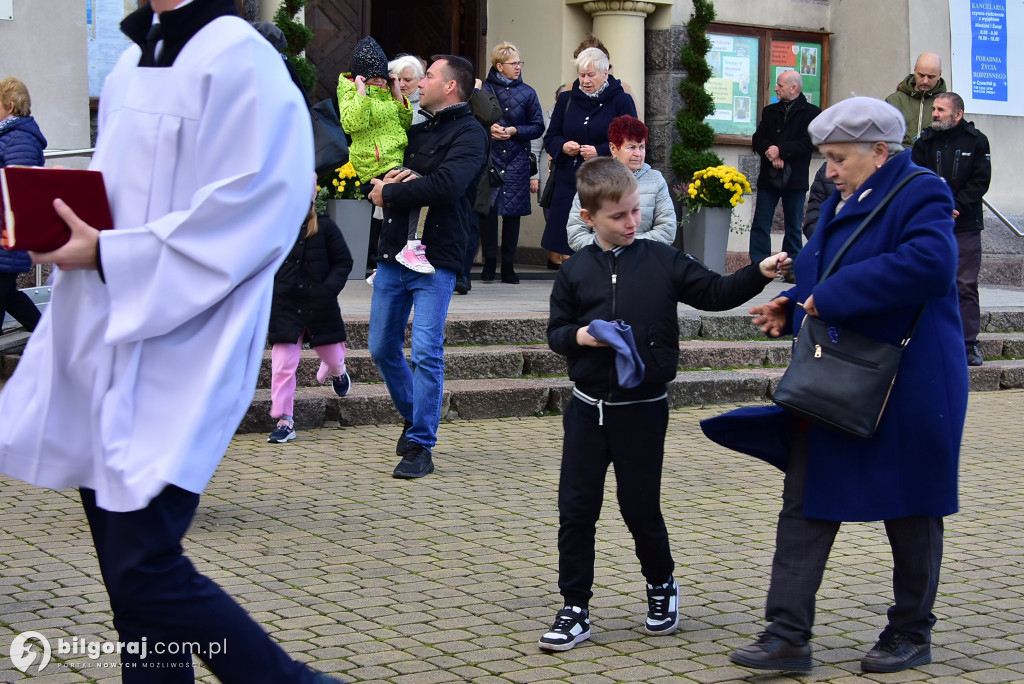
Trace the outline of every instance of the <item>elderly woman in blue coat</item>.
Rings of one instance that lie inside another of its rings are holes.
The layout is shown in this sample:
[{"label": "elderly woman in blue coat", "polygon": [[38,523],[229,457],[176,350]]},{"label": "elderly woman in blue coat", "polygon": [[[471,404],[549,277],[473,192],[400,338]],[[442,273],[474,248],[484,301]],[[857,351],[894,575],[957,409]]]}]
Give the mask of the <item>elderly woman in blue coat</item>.
[{"label": "elderly woman in blue coat", "polygon": [[502,112],[501,119],[490,127],[491,162],[501,175],[503,182],[501,186],[492,189],[491,211],[480,226],[480,238],[484,261],[481,281],[494,281],[498,249],[498,216],[502,219],[501,253],[501,282],[516,285],[519,280],[513,268],[519,237],[521,217],[531,213],[530,190],[530,141],[541,137],[544,133],[543,114],[536,91],[522,80],[522,61],[518,49],[512,43],[504,42],[493,48],[491,56],[492,66],[481,89],[496,96]]},{"label": "elderly woman in blue coat", "polygon": [[[48,145],[35,120],[30,114],[31,102],[29,93],[24,83],[16,78],[11,77],[0,80],[0,167],[16,165],[29,166],[44,166],[43,149]],[[41,317],[40,312],[29,296],[17,288],[18,274],[31,270],[32,260],[27,252],[18,250],[0,250],[0,324],[7,312],[30,332],[34,330]]]},{"label": "elderly woman in blue coat", "polygon": [[606,54],[597,48],[586,48],[576,57],[577,79],[570,90],[562,92],[557,99],[548,128],[544,136],[544,145],[551,157],[555,185],[541,244],[549,253],[549,268],[556,268],[572,252],[567,239],[567,224],[571,207],[576,193],[575,172],[583,162],[597,156],[610,156],[610,150],[607,132],[612,120],[621,115],[638,115],[633,98],[623,90],[621,83],[609,73],[610,63]]},{"label": "elderly woman in blue coat", "polygon": [[958,464],[968,391],[958,312],[956,281],[957,249],[953,234],[953,200],[947,186],[932,173],[911,179],[848,250],[834,273],[819,283],[821,272],[857,227],[899,181],[918,170],[901,146],[906,123],[897,109],[874,98],[854,97],[827,109],[809,125],[810,136],[825,157],[836,190],[821,206],[819,224],[794,264],[797,285],[766,304],[751,308],[754,324],[773,337],[798,331],[804,316],[816,316],[832,325],[897,345],[924,307],[918,327],[903,355],[889,402],[874,436],[866,441],[804,423],[776,407],[744,408],[704,422],[705,433],[717,442],[765,459],[785,471],[782,509],[777,522],[776,547],[765,610],[768,624],[757,642],[734,650],[731,662],[756,669],[809,670],[815,598],[834,539],[843,521],[883,521],[893,556],[893,603],[877,643],[860,661],[864,672],[896,672],[931,662],[930,637],[942,555],[943,517],[958,511]]}]

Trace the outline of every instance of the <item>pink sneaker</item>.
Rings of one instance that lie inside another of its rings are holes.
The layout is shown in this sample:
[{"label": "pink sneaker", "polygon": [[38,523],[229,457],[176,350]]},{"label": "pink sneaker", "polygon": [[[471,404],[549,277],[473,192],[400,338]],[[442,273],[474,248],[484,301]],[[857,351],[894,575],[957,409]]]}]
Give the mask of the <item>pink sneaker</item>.
[{"label": "pink sneaker", "polygon": [[430,264],[425,255],[425,247],[420,243],[408,243],[396,256],[396,260],[404,266],[418,273],[429,274],[435,273],[434,267]]}]

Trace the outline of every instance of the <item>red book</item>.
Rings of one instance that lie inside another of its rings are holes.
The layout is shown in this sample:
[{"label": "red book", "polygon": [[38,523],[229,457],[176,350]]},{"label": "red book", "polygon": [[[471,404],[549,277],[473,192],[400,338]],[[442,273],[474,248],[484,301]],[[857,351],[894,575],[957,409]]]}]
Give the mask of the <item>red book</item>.
[{"label": "red book", "polygon": [[0,194],[3,210],[0,225],[7,234],[1,245],[6,250],[28,250],[40,252],[48,252],[63,246],[70,238],[70,229],[58,215],[53,207],[53,199],[60,198],[86,223],[99,230],[113,229],[113,221],[101,172],[86,170],[12,166],[0,169]]}]

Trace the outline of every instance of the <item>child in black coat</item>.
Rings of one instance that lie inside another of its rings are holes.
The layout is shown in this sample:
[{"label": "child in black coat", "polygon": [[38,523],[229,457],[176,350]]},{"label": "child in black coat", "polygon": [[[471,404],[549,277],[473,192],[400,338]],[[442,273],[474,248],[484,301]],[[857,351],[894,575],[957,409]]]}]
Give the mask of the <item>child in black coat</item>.
[{"label": "child in black coat", "polygon": [[719,275],[688,254],[652,240],[634,240],[641,213],[636,179],[625,165],[610,157],[598,157],[583,163],[576,176],[582,220],[595,230],[595,242],[581,249],[561,266],[552,289],[548,338],[551,349],[567,357],[570,378],[576,384],[563,418],[564,436],[559,493],[559,587],[564,600],[551,629],[538,640],[542,650],[565,651],[590,637],[589,601],[594,577],[595,529],[602,503],[607,466],[614,465],[620,511],[634,539],[636,552],[647,584],[648,610],[644,631],[653,635],[670,635],[678,626],[678,591],[666,528],[660,509],[660,487],[668,411],[666,384],[676,376],[679,350],[677,302],[712,311],[737,307],[762,291],[766,284],[789,268],[791,261],[784,252],[728,276]]},{"label": "child in black coat", "polygon": [[268,339],[272,346],[271,417],[278,419],[278,425],[267,440],[272,443],[285,443],[295,438],[293,413],[296,377],[303,341],[307,342],[321,360],[316,379],[323,384],[330,377],[336,395],[345,396],[350,390],[350,379],[345,367],[346,334],[337,298],[346,283],[354,261],[337,225],[327,215],[318,215],[311,205],[305,224],[290,253],[275,276]]}]

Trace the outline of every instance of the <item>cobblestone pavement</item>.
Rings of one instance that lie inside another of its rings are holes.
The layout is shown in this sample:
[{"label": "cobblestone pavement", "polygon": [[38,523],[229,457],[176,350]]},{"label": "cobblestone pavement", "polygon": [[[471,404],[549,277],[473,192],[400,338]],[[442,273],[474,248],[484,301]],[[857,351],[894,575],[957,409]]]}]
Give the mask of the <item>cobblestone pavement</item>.
[{"label": "cobblestone pavement", "polygon": [[[185,547],[196,563],[234,595],[292,653],[348,680],[422,684],[442,682],[702,682],[1024,682],[1024,509],[1021,434],[1024,391],[973,393],[962,458],[962,513],[947,519],[946,558],[938,602],[933,664],[903,674],[863,676],[858,661],[885,624],[891,566],[881,524],[846,524],[841,531],[819,597],[814,672],[800,678],[759,674],[729,665],[727,653],[760,630],[782,475],[762,463],[720,449],[703,438],[696,422],[726,407],[682,408],[671,413],[663,497],[682,591],[680,631],[665,638],[641,633],[645,594],[629,536],[612,502],[600,523],[593,639],[564,654],[542,654],[535,645],[559,606],[556,585],[556,488],[561,432],[559,416],[444,424],[436,452],[437,474],[416,482],[392,480],[394,425],[304,431],[289,445],[267,445],[265,435],[239,435],[205,495]],[[49,638],[116,639],[81,511],[74,493],[30,489],[0,478],[0,681],[119,682],[115,658],[60,655],[41,673],[26,677],[7,658],[13,635],[31,629]],[[201,682],[216,681],[199,667]]]}]

